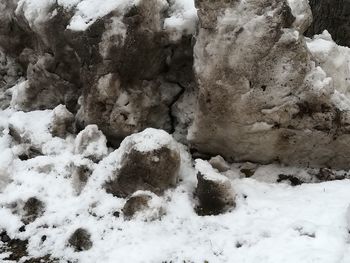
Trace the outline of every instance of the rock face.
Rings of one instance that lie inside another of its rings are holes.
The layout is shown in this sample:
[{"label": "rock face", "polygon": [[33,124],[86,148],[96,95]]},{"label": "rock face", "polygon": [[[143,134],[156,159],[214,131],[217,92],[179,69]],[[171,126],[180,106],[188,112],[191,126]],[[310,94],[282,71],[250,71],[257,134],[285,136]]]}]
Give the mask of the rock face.
[{"label": "rock face", "polygon": [[304,166],[328,166],[336,168],[347,168],[350,156],[350,148],[344,146],[350,142],[348,126],[348,111],[340,108],[334,100],[338,93],[331,80],[321,68],[316,67],[302,34],[310,20],[308,8],[301,16],[301,10],[294,6],[290,7],[286,1],[273,0],[263,1],[219,1],[199,0],[195,2],[199,8],[200,26],[195,47],[195,73],[198,84],[199,93],[195,118],[188,137],[195,149],[212,155],[219,154],[231,161],[250,161],[264,163],[279,161],[283,163]]},{"label": "rock face", "polygon": [[311,36],[322,33],[324,30],[328,30],[332,36],[336,43],[346,46],[350,46],[350,23],[349,19],[350,13],[350,0],[310,0],[309,3],[311,7],[313,15],[313,22],[307,32],[306,31],[307,36]]},{"label": "rock face", "polygon": [[144,132],[127,137],[122,144],[118,151],[124,152],[120,164],[114,176],[110,181],[106,183],[105,187],[108,192],[120,197],[126,197],[132,194],[138,190],[148,190],[160,195],[167,189],[175,185],[177,181],[180,164],[180,155],[175,141],[170,135],[163,131],[152,129],[146,129]]},{"label": "rock face", "polygon": [[196,162],[196,169],[198,170],[197,179],[198,181],[195,195],[198,199],[199,204],[196,208],[197,213],[200,215],[217,215],[225,212],[235,207],[235,194],[230,183],[229,179],[215,171],[210,165],[210,164],[204,161],[198,159]]}]

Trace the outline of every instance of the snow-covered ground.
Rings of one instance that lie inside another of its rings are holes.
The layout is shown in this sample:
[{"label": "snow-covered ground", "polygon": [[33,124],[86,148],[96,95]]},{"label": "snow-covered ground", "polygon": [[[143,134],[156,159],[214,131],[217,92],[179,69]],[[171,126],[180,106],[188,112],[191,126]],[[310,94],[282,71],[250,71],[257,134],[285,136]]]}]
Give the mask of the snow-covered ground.
[{"label": "snow-covered ground", "polygon": [[[272,183],[279,173],[303,171],[299,169],[271,165],[258,168],[253,178],[242,178],[237,165],[233,165],[231,170],[225,173],[231,181],[236,196],[236,207],[229,212],[218,216],[198,216],[194,209],[196,203],[193,196],[196,185],[196,173],[188,154],[182,149],[182,162],[180,170],[181,181],[176,188],[169,190],[160,198],[166,213],[160,220],[144,220],[143,216],[130,220],[124,220],[121,211],[126,199],[114,197],[102,188],[103,183],[113,170],[120,157],[119,149],[111,153],[97,165],[74,151],[75,136],[64,139],[54,137],[48,132],[53,111],[40,111],[27,113],[4,110],[0,114],[1,135],[0,140],[0,166],[2,185],[0,196],[0,226],[12,238],[29,239],[28,249],[30,256],[39,257],[49,254],[63,262],[149,262],[191,262],[302,263],[345,263],[350,262],[350,248],[347,217],[347,210],[350,203],[350,180],[303,184],[299,186],[291,186],[285,183]],[[14,212],[13,203],[22,203],[34,196],[45,204],[44,214],[28,225],[23,233],[18,230],[22,225],[20,212]],[[43,149],[43,155],[26,160],[20,160],[16,155],[21,151],[9,134],[9,124],[21,131],[37,147]],[[75,252],[68,244],[69,237],[78,228],[85,228],[90,232],[93,245],[91,249],[81,252]],[[78,164],[85,164],[94,171],[80,194],[77,193],[71,167]],[[6,253],[0,256],[3,263],[8,255]],[[120,212],[120,217],[116,217],[115,211]],[[41,236],[46,236],[44,242]]]}]

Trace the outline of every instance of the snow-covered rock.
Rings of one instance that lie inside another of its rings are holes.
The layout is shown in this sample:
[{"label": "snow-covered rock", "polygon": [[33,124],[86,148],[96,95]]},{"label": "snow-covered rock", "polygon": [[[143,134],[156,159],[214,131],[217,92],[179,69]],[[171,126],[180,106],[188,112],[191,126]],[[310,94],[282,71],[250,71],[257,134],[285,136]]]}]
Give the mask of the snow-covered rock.
[{"label": "snow-covered rock", "polygon": [[195,194],[197,197],[199,202],[196,210],[199,215],[217,215],[228,211],[236,206],[235,200],[236,194],[232,188],[231,183],[228,178],[214,170],[212,166],[208,162],[198,159],[196,161],[197,178],[198,182]]},{"label": "snow-covered rock", "polygon": [[163,214],[164,216],[165,210],[163,204],[162,199],[153,193],[148,191],[137,191],[127,200],[122,210],[124,216],[126,220],[134,219],[138,218],[143,220],[150,221],[160,219]]},{"label": "snow-covered rock", "polygon": [[176,141],[165,131],[150,128],[140,133],[129,136],[123,142],[118,150],[122,155],[119,166],[115,172],[114,176],[106,183],[105,187],[108,192],[121,197],[126,197],[132,194],[138,190],[149,190],[159,195],[169,188],[175,186],[178,180],[178,176],[180,167],[180,151]]}]

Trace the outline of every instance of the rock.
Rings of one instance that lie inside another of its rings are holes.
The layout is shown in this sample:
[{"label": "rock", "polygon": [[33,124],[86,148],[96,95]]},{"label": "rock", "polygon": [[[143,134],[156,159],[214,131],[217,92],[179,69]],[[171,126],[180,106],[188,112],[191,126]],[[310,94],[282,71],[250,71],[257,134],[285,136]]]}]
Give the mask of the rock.
[{"label": "rock", "polygon": [[9,242],[11,240],[9,236],[8,236],[6,231],[4,231],[0,233],[0,240],[5,243]]},{"label": "rock", "polygon": [[218,156],[212,157],[209,161],[212,167],[216,169],[221,173],[228,171],[230,168],[229,164],[219,155]]},{"label": "rock", "polygon": [[140,218],[147,221],[150,220],[155,220],[160,218],[165,212],[162,206],[162,200],[156,195],[151,192],[147,191],[137,191],[127,200],[122,210],[123,213],[126,220],[129,220],[135,218]]},{"label": "rock", "polygon": [[311,7],[313,15],[313,21],[310,27],[306,33],[307,36],[311,36],[322,33],[324,30],[328,30],[337,43],[341,45],[348,46],[350,45],[350,22],[348,18],[350,14],[350,2],[347,0],[310,0],[309,3]]},{"label": "rock", "polygon": [[55,136],[63,138],[65,137],[67,133],[74,133],[74,123],[75,119],[73,114],[67,110],[66,106],[62,105],[59,105],[53,110],[53,114],[51,124],[50,131],[53,136]]},{"label": "rock", "polygon": [[278,183],[280,182],[289,181],[292,186],[296,186],[300,185],[304,183],[305,182],[301,180],[301,179],[296,176],[292,175],[279,174],[278,177],[277,181]]},{"label": "rock", "polygon": [[99,161],[107,155],[108,151],[107,146],[107,142],[106,138],[102,132],[98,129],[97,125],[89,125],[82,131],[78,134],[75,140],[74,151],[75,154],[79,154],[86,158],[93,160],[95,162]]},{"label": "rock", "polygon": [[239,168],[240,168],[240,172],[243,176],[248,178],[253,176],[258,168],[258,165],[253,163],[247,162],[242,164],[241,164]]},{"label": "rock", "polygon": [[79,252],[89,250],[92,246],[93,244],[91,240],[91,235],[87,230],[82,228],[78,228],[70,237],[68,241],[69,245],[73,247],[76,252]]},{"label": "rock", "polygon": [[333,171],[327,168],[322,168],[318,171],[320,172],[316,174],[317,179],[318,179],[322,182],[327,181],[342,180],[346,178],[347,177],[343,174],[337,174],[336,171]]},{"label": "rock", "polygon": [[22,218],[23,223],[28,224],[32,222],[33,222],[44,213],[45,206],[43,202],[35,197],[30,197],[25,203],[23,208],[24,214]]},{"label": "rock", "polygon": [[118,150],[122,153],[120,164],[112,179],[106,183],[105,187],[108,192],[120,197],[126,197],[132,194],[138,190],[148,190],[160,195],[167,189],[176,185],[178,179],[178,175],[180,164],[180,153],[176,142],[169,134],[164,131],[150,128],[140,133],[129,136],[123,142]]},{"label": "rock", "polygon": [[[310,18],[308,5],[303,5],[305,9],[297,9],[298,5],[289,5],[287,1],[274,0],[262,1],[216,1],[202,0],[196,2],[199,9],[200,25],[194,50],[195,56],[194,66],[199,92],[193,123],[189,130],[188,137],[192,147],[200,152],[215,155],[219,154],[230,162],[250,161],[257,163],[271,163],[276,161],[284,164],[300,166],[321,167],[327,166],[338,169],[345,169],[349,167],[350,148],[343,146],[350,143],[350,134],[347,130],[349,109],[342,107],[334,97],[346,97],[348,93],[343,93],[320,67],[315,66],[318,62],[312,55],[302,34]],[[255,34],[258,27],[259,34]]]},{"label": "rock", "polygon": [[202,160],[196,159],[196,168],[198,171],[197,178],[198,182],[195,194],[198,199],[198,205],[196,209],[197,214],[202,216],[209,215],[217,215],[226,212],[235,207],[235,194],[232,188],[230,181],[224,176],[215,171],[208,162]]}]

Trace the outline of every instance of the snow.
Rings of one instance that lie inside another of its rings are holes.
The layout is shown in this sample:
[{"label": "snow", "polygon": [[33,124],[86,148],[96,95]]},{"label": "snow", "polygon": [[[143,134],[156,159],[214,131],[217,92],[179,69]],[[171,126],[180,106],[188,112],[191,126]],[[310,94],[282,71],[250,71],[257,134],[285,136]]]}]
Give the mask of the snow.
[{"label": "snow", "polygon": [[183,33],[188,34],[194,34],[196,29],[196,25],[198,20],[197,11],[194,4],[194,0],[170,0],[170,17],[165,19],[164,24],[165,29],[176,32],[178,36],[174,36],[175,39],[181,36]]},{"label": "snow", "polygon": [[[245,262],[249,263],[262,262],[274,263],[349,262],[350,256],[347,216],[350,197],[350,181],[346,180],[315,184],[305,184],[297,187],[253,179],[228,179],[212,168],[208,162],[196,159],[196,169],[215,179],[222,178],[231,182],[237,194],[237,208],[224,215],[200,217],[195,213],[193,195],[196,184],[196,172],[193,168],[188,154],[182,154],[181,183],[174,189],[168,190],[165,195],[155,199],[154,207],[164,206],[166,213],[160,220],[150,221],[143,220],[148,214],[141,214],[129,221],[125,221],[122,216],[116,218],[113,213],[122,209],[126,200],[114,197],[103,190],[102,185],[108,176],[117,167],[126,143],[136,143],[143,151],[169,144],[171,137],[163,131],[148,129],[141,133],[130,136],[117,150],[104,159],[99,164],[95,164],[78,154],[74,154],[74,138],[60,139],[48,136],[48,127],[52,111],[31,112],[26,113],[7,110],[0,113],[1,124],[3,131],[0,140],[1,153],[0,161],[8,164],[12,180],[0,194],[0,225],[13,238],[29,239],[29,251],[32,256],[41,256],[48,254],[61,259],[62,262],[78,260],[78,262],[160,262],[164,261],[181,262],[185,261],[200,262]],[[38,143],[61,148],[53,154],[40,156],[24,161],[6,155],[15,148],[7,133],[8,123],[12,123],[29,134],[30,138]],[[45,213],[35,221],[27,226],[25,232],[18,231],[22,224],[18,215],[12,213],[9,204],[25,200],[34,196],[45,202]],[[94,171],[80,195],[76,194],[72,180],[70,168],[72,164],[87,163]],[[75,252],[66,244],[70,236],[79,227],[85,228],[91,233],[93,246],[89,251]],[[282,167],[272,166],[257,169],[257,173],[266,177],[270,175],[285,172]],[[40,241],[43,235],[47,236],[46,242]],[[183,146],[176,145],[182,152]]]},{"label": "snow", "polygon": [[[38,27],[48,19],[56,14],[54,10],[51,10],[55,3],[69,10],[73,10],[74,14],[67,28],[73,31],[83,31],[87,29],[98,19],[107,15],[114,10],[118,10],[118,14],[122,15],[134,5],[138,5],[141,0],[104,0],[102,5],[100,0],[26,0],[20,0],[17,5],[16,13],[23,12],[24,16],[32,28]],[[173,32],[178,37],[182,35],[182,33],[189,34],[194,34],[197,21],[198,20],[197,13],[193,0],[172,0],[170,3],[170,15],[164,22],[164,28]],[[167,2],[163,0],[159,0],[159,5],[168,5]]]},{"label": "snow", "polygon": [[133,4],[137,4],[138,0],[104,0],[102,5],[100,0],[82,0],[76,7],[76,12],[67,28],[76,31],[84,31],[99,18],[103,17],[112,11],[118,9],[119,12],[123,13],[127,8],[132,6]]}]

